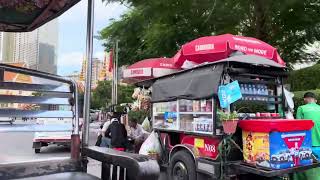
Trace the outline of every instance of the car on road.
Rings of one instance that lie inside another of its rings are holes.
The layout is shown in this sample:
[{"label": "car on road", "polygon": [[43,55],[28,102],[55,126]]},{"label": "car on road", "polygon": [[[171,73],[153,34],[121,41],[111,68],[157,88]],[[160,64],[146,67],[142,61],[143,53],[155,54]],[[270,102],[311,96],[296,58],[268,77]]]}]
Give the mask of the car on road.
[{"label": "car on road", "polygon": [[[51,125],[52,128],[50,132],[35,132],[33,140],[33,146],[35,153],[39,153],[41,152],[41,148],[46,146],[53,145],[63,146],[70,147],[71,145],[71,137],[72,131],[71,133],[72,123],[72,119],[68,118],[50,118],[46,119],[42,118],[38,118],[36,121],[37,126],[38,125]],[[70,131],[66,128],[63,130],[59,130],[59,128],[64,127],[62,126],[69,127],[70,127]],[[57,132],[53,132],[51,131],[56,131]]]},{"label": "car on road", "polygon": [[10,123],[12,125],[14,123],[15,119],[16,118],[8,117],[1,117],[0,120],[0,122]]}]

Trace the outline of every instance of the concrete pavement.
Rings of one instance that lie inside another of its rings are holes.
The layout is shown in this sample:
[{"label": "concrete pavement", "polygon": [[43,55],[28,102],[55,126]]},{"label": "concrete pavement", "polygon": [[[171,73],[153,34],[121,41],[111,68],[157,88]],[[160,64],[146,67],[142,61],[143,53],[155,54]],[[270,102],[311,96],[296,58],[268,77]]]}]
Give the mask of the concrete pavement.
[{"label": "concrete pavement", "polygon": [[[33,132],[0,132],[0,163],[13,162],[17,162],[43,159],[52,158],[66,157],[70,156],[70,149],[63,147],[59,147],[55,145],[41,148],[41,153],[37,154],[34,153],[34,149],[32,147],[32,141],[34,134]],[[89,159],[88,169],[88,173],[100,177],[101,173],[101,163],[92,159]],[[89,145],[94,145],[96,141],[97,133],[99,129],[100,123],[90,123]],[[13,128],[27,125],[33,122],[16,122],[12,126],[8,124],[4,123],[0,123],[0,129],[3,127],[7,127],[11,126]],[[162,172],[160,180],[167,180],[165,173]]]}]

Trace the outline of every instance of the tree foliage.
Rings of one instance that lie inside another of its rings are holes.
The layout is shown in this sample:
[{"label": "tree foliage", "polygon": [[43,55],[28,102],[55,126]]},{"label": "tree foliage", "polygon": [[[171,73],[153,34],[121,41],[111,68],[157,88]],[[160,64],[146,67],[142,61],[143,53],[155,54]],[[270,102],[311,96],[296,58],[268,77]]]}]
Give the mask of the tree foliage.
[{"label": "tree foliage", "polygon": [[133,63],[142,59],[153,57],[172,57],[180,47],[185,43],[191,40],[202,36],[229,33],[255,37],[264,41],[278,48],[282,58],[289,63],[308,60],[314,61],[319,59],[319,54],[305,51],[306,46],[311,45],[316,41],[320,39],[320,0],[250,0],[195,0],[151,0],[145,1],[135,0],[109,0],[109,2],[117,2],[124,3],[131,9],[118,20],[113,20],[111,24],[105,28],[100,33],[100,37],[104,40],[104,44],[107,50],[111,49],[115,40],[120,40],[119,61],[120,65]]},{"label": "tree foliage", "polygon": [[[100,81],[98,84],[98,85],[94,91],[93,89],[91,109],[92,108],[95,109],[99,109],[108,105],[111,105],[112,84],[111,81]],[[131,98],[133,91],[133,87],[131,86],[119,85],[118,88],[118,103],[129,103],[133,101],[133,99]]]},{"label": "tree foliage", "polygon": [[309,90],[320,89],[320,64],[316,64],[316,65],[298,70],[290,72],[290,75],[288,79],[288,82],[291,86],[291,90],[294,91],[304,91]]}]

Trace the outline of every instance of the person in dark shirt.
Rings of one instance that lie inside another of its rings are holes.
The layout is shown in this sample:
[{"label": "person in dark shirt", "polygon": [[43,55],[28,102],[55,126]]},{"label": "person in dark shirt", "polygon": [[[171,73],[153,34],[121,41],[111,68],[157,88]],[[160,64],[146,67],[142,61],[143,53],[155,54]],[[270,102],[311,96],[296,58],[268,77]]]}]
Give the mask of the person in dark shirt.
[{"label": "person in dark shirt", "polygon": [[107,129],[106,134],[105,132],[105,137],[107,137],[111,139],[111,147],[114,148],[124,148],[126,147],[127,139],[127,132],[124,125],[116,118],[118,117],[114,117],[111,119],[111,123]]}]

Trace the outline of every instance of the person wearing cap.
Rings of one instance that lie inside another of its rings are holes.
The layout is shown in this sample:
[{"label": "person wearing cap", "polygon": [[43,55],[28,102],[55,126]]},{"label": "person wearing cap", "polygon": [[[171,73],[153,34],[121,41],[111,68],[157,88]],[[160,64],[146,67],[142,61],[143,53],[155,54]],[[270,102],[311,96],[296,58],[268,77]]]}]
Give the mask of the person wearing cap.
[{"label": "person wearing cap", "polygon": [[[314,126],[311,133],[312,135],[312,146],[315,147],[319,147],[320,145],[320,105],[317,104],[317,102],[315,94],[311,92],[304,93],[304,97],[305,105],[299,106],[297,112],[296,119],[308,119],[313,121],[314,122]],[[296,173],[294,173],[293,178],[293,179],[298,180],[320,180],[320,168],[314,168],[308,170],[304,172]]]},{"label": "person wearing cap", "polygon": [[308,92],[304,94],[304,100],[306,104],[299,107],[298,108],[296,118],[299,119],[309,119],[313,121],[314,122],[314,126],[312,129],[312,146],[320,146],[320,105],[317,104],[317,102],[315,94],[311,92]]}]

